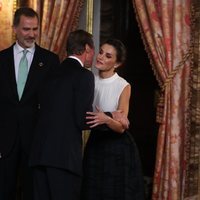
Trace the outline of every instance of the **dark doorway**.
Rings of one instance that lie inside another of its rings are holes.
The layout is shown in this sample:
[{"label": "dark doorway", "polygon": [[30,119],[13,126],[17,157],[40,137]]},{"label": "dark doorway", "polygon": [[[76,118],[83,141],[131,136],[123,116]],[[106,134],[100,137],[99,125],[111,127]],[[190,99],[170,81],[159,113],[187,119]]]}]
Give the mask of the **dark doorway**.
[{"label": "dark doorway", "polygon": [[109,37],[114,37],[119,39],[123,41],[127,48],[128,55],[126,65],[118,71],[120,75],[124,77],[132,86],[132,94],[130,108],[129,118],[131,122],[130,130],[133,135],[138,146],[141,158],[143,169],[144,176],[152,178],[153,177],[155,162],[156,145],[157,139],[158,126],[156,123],[156,116],[155,95],[158,88],[158,84],[153,73],[148,56],[143,43],[131,0],[101,0],[101,37],[101,41]]}]

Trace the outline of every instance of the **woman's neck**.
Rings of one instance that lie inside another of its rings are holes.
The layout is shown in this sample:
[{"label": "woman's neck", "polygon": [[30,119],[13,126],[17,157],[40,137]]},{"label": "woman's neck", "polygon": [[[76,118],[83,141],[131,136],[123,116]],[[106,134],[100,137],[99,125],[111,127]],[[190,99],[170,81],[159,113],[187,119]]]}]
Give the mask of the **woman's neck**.
[{"label": "woman's neck", "polygon": [[112,77],[115,73],[114,71],[99,71],[99,76],[103,79]]}]

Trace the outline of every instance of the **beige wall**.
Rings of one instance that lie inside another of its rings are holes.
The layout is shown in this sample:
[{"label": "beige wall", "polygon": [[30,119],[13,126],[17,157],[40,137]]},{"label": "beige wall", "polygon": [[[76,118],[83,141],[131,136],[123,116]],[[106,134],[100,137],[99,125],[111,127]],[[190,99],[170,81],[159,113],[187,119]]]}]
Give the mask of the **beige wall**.
[{"label": "beige wall", "polygon": [[13,33],[12,28],[13,15],[16,8],[16,1],[14,0],[0,0],[0,25],[1,23],[0,30],[0,50],[1,50],[9,46],[13,43],[14,37]]}]

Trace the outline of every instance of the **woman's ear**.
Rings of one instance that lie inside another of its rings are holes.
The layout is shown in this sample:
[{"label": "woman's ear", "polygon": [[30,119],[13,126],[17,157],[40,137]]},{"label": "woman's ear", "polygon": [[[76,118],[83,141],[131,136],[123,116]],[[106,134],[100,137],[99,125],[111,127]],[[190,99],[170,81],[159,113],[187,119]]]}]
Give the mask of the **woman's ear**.
[{"label": "woman's ear", "polygon": [[120,63],[116,63],[114,66],[115,70],[116,69],[122,64]]}]

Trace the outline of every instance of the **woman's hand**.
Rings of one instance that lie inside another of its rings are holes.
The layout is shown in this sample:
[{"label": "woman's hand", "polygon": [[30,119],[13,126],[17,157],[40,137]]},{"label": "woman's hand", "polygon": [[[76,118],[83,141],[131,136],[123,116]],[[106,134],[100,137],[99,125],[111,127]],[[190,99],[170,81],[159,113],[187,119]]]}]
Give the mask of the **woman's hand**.
[{"label": "woman's hand", "polygon": [[89,120],[87,123],[91,129],[92,128],[93,128],[99,125],[106,124],[108,124],[110,119],[112,119],[103,112],[98,109],[97,108],[97,112],[87,112],[86,115],[87,113],[86,119]]}]

